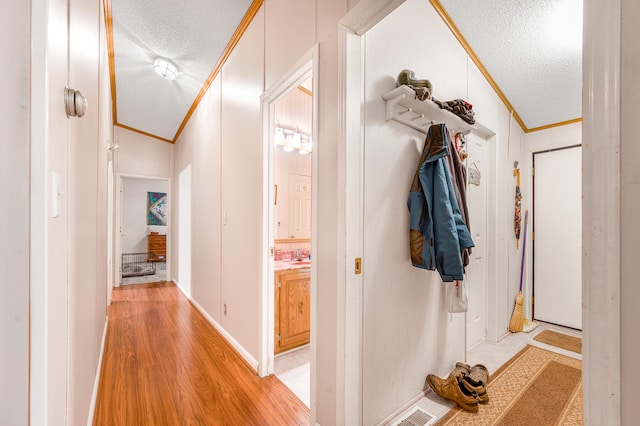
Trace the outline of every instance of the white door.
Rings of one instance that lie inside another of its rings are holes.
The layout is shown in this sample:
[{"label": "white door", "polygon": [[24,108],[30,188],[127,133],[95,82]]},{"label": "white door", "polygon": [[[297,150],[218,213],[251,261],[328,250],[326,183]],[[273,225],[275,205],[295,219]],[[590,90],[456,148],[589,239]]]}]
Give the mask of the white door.
[{"label": "white door", "polygon": [[582,153],[581,146],[535,154],[534,159],[534,244],[534,318],[543,321],[578,329],[582,329],[581,306],[582,301],[581,278],[581,157]]},{"label": "white door", "polygon": [[289,229],[289,237],[296,238],[310,238],[311,232],[311,177],[297,174],[290,174],[289,183],[289,213],[288,217]]},{"label": "white door", "polygon": [[472,348],[484,340],[486,333],[487,277],[487,196],[488,168],[486,140],[474,135],[469,135],[467,139],[467,147],[468,157],[466,161],[468,181],[467,190],[467,201],[469,213],[469,224],[471,233],[475,246],[472,251],[466,273],[465,282],[469,304],[466,315],[467,331],[467,349]]}]

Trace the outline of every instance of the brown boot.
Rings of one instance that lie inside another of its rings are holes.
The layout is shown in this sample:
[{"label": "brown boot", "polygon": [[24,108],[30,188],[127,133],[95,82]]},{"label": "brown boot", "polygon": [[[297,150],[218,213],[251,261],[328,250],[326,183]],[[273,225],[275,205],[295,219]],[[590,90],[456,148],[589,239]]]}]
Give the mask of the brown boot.
[{"label": "brown boot", "polygon": [[449,377],[450,377],[462,374],[463,377],[469,374],[470,372],[471,367],[467,364],[461,362],[457,362],[454,368],[449,375]]},{"label": "brown boot", "polygon": [[[488,372],[484,366],[478,365],[472,367],[467,364],[461,362],[457,362],[454,368],[449,375],[449,377],[459,375],[461,376],[459,382],[470,394],[477,394],[478,403],[485,404],[489,403],[489,398],[487,394],[485,385],[488,377]],[[472,379],[471,375],[471,370],[475,371]],[[482,373],[487,373],[483,377]]]},{"label": "brown boot", "polygon": [[429,374],[426,379],[428,385],[435,393],[444,398],[454,402],[463,409],[470,412],[478,412],[478,402],[474,395],[470,393],[460,385],[461,375],[454,375],[446,379],[442,379],[432,374]]},{"label": "brown boot", "polygon": [[468,376],[472,382],[486,386],[489,380],[489,374],[488,370],[483,364],[477,364],[470,368]]},{"label": "brown boot", "polygon": [[489,397],[487,393],[486,388],[484,384],[476,385],[473,384],[468,376],[461,377],[460,384],[465,390],[473,395],[475,395],[479,403],[483,404],[487,404],[489,401]]},{"label": "brown boot", "polygon": [[489,399],[486,390],[486,385],[488,384],[489,376],[488,368],[481,364],[477,364],[470,368],[469,373],[463,377],[462,384],[468,391],[477,393],[479,402],[484,404],[488,403]]}]

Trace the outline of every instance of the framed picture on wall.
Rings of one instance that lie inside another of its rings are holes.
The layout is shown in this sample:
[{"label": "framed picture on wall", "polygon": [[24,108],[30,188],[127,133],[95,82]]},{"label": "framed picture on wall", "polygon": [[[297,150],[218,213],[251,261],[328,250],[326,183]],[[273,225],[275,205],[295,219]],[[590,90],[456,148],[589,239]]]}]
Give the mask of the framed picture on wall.
[{"label": "framed picture on wall", "polygon": [[156,225],[167,226],[167,198],[166,193],[154,192],[147,192],[147,225]]}]

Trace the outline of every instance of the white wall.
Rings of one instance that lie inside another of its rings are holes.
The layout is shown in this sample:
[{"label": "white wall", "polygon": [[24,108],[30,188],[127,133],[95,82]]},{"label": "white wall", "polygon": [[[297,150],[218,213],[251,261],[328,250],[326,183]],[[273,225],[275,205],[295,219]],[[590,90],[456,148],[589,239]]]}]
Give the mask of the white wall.
[{"label": "white wall", "polygon": [[28,418],[29,348],[29,160],[30,62],[30,2],[3,4],[4,10],[0,17],[0,53],[6,58],[13,58],[4,65],[3,77],[0,81],[0,89],[5,95],[0,103],[0,126],[3,130],[3,140],[0,144],[0,198],[11,202],[4,205],[0,227],[0,274],[2,278],[0,289],[3,295],[0,305],[0,358],[2,362],[0,366],[0,423],[10,425],[26,424]]},{"label": "white wall", "polygon": [[[147,202],[148,192],[156,192],[167,193],[168,187],[168,181],[164,180],[152,179],[131,178],[125,177],[123,183],[122,239],[122,253],[138,253],[147,251]],[[153,228],[161,234],[166,234],[166,226],[157,226]]]},{"label": "white wall", "polygon": [[637,421],[637,408],[640,404],[640,396],[635,386],[640,378],[640,372],[633,366],[640,357],[640,341],[637,337],[637,312],[640,299],[640,286],[638,286],[638,261],[637,242],[640,237],[640,229],[638,225],[638,214],[640,207],[640,146],[638,142],[638,120],[634,110],[640,100],[640,78],[637,71],[640,67],[640,52],[636,45],[640,34],[640,3],[632,0],[623,0],[622,4],[621,79],[620,91],[621,97],[620,195],[620,310],[621,360],[620,364],[621,378],[621,424],[632,424]]},{"label": "white wall", "polygon": [[[320,172],[324,179],[318,190],[319,227],[328,231],[318,237],[320,253],[314,258],[318,265],[318,372],[318,422],[329,425],[337,423],[338,392],[336,388],[337,344],[337,287],[338,265],[336,224],[338,219],[337,166],[337,22],[347,11],[347,1],[341,0],[328,2],[276,0],[265,3],[216,79],[177,142],[174,177],[189,164],[193,165],[193,223],[192,295],[197,303],[241,345],[248,357],[257,359],[259,342],[258,303],[261,269],[260,258],[262,166],[261,102],[260,95],[283,76],[316,42],[320,43],[320,96],[324,105],[320,111],[318,148],[313,154],[319,156]],[[228,309],[227,317],[222,314],[222,307],[226,302]],[[293,14],[297,17],[293,22],[288,17]]]},{"label": "white wall", "polygon": [[[264,91],[262,70],[264,13],[262,9],[254,19],[180,136],[175,148],[175,206],[179,205],[181,195],[178,189],[178,176],[190,166],[192,171],[192,229],[191,296],[243,349],[252,364],[258,357],[258,300],[260,280],[259,257],[259,238],[261,216],[254,214],[261,210],[261,133],[260,96]],[[183,276],[178,268],[188,266],[174,263],[175,277]],[[174,207],[174,223],[182,223],[178,209]],[[182,231],[178,228],[175,232],[178,240]],[[227,315],[222,312],[226,303]]]},{"label": "white wall", "polygon": [[258,342],[260,271],[260,236],[262,187],[261,155],[262,151],[261,112],[260,96],[264,90],[263,64],[264,60],[263,38],[264,32],[264,8],[257,14],[221,71],[221,119],[222,197],[221,202],[223,219],[222,234],[222,285],[221,302],[227,305],[227,315],[222,315],[220,324],[256,359],[258,358]]},{"label": "white wall", "polygon": [[[220,115],[221,99],[220,79],[218,77],[214,82],[202,100],[190,123],[194,128],[194,132],[190,133],[193,138],[192,189],[193,193],[192,224],[192,256],[191,287],[192,295],[205,310],[218,322],[220,321],[221,305],[221,213],[221,151]],[[176,145],[176,151],[190,145],[185,140]]]},{"label": "white wall", "polygon": [[115,143],[120,146],[115,152],[116,165],[118,173],[149,177],[169,178],[172,174],[174,145],[119,127],[114,127],[114,135]]},{"label": "white wall", "polygon": [[[55,425],[88,423],[101,343],[105,327],[107,290],[106,263],[106,217],[107,141],[110,129],[109,105],[110,87],[100,85],[107,67],[103,50],[105,33],[100,26],[100,2],[85,0],[32,1],[31,64],[31,97],[38,100],[31,105],[31,336],[31,357],[30,420],[32,424]],[[63,91],[66,84],[83,92],[89,101],[87,113],[83,119],[68,119],[64,114]],[[50,217],[51,173],[60,175],[60,211],[58,217]]]},{"label": "white wall", "polygon": [[[434,86],[434,96],[442,100],[461,98],[469,100],[474,106],[476,120],[496,133],[497,170],[499,186],[508,192],[498,190],[497,211],[506,224],[498,220],[498,249],[507,256],[499,260],[497,252],[491,254],[493,261],[498,260],[498,292],[491,295],[497,299],[497,337],[505,335],[518,282],[510,278],[517,268],[511,267],[507,257],[516,257],[511,218],[501,210],[513,213],[513,193],[510,187],[513,159],[521,156],[520,142],[524,133],[512,122],[509,140],[510,116],[506,108],[430,4],[421,0],[408,0],[365,34],[365,51],[364,232],[364,265],[363,406],[363,424],[374,424],[386,418],[399,408],[421,394],[428,373],[446,376],[456,362],[465,359],[465,327],[463,315],[448,315],[444,301],[444,289],[438,273],[412,267],[409,256],[407,196],[424,141],[424,135],[398,123],[385,121],[383,94],[394,88],[397,75],[404,68],[415,70],[417,78],[428,78]],[[406,25],[420,15],[420,25]],[[485,170],[485,177],[494,171]]]}]

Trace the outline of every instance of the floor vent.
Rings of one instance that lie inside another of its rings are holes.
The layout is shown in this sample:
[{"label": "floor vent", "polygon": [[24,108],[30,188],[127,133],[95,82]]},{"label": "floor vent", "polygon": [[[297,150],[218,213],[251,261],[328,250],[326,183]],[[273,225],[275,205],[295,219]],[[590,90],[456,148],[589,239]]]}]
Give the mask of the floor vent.
[{"label": "floor vent", "polygon": [[434,416],[420,409],[416,409],[413,413],[406,418],[400,421],[396,426],[425,426],[431,424],[435,420]]}]

